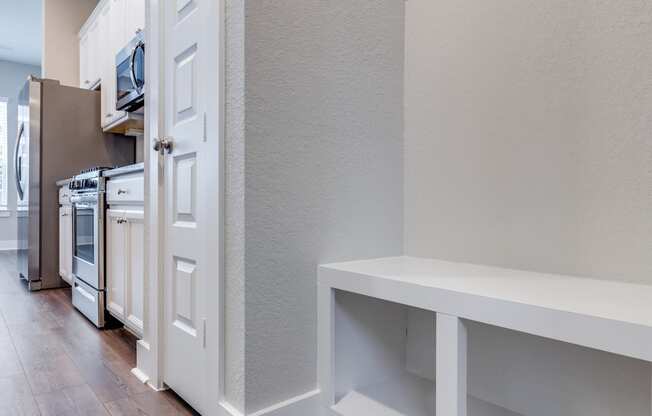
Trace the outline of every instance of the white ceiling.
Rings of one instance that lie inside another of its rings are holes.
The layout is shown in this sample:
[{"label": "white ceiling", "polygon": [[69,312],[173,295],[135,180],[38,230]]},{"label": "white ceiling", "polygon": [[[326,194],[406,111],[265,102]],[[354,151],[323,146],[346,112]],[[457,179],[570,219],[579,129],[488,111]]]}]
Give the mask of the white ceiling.
[{"label": "white ceiling", "polygon": [[41,60],[42,40],[42,0],[0,0],[0,60],[16,62],[35,65],[40,65]]}]

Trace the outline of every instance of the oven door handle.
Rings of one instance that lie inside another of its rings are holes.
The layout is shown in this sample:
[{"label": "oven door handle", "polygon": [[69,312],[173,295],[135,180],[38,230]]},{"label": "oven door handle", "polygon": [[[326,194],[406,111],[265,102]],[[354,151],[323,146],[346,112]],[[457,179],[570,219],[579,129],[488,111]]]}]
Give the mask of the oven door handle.
[{"label": "oven door handle", "polygon": [[70,198],[70,202],[77,207],[91,209],[95,208],[98,204],[98,200],[97,196],[92,196],[72,195]]},{"label": "oven door handle", "polygon": [[76,203],[72,203],[74,204],[76,209],[88,209],[93,210],[95,209],[97,205],[95,204]]}]

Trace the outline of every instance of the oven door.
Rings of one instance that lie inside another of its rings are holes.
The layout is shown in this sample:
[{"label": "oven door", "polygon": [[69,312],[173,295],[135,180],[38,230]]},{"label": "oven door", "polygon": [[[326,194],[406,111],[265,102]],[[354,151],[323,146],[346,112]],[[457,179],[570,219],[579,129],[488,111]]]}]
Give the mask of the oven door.
[{"label": "oven door", "polygon": [[103,207],[101,194],[93,194],[84,195],[72,195],[71,200],[73,207],[73,275],[95,289],[104,290],[103,251]]}]

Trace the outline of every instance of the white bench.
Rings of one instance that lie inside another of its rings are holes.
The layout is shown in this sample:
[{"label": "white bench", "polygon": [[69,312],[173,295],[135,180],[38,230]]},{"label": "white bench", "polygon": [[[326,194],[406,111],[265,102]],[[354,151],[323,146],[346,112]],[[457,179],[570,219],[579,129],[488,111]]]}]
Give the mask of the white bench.
[{"label": "white bench", "polygon": [[[435,411],[418,404],[419,400],[436,402],[436,414],[448,416],[467,416],[466,365],[467,353],[465,320],[469,320],[652,362],[652,286],[515,270],[410,257],[393,257],[324,265],[319,267],[319,378],[324,405],[345,416],[386,415],[434,415]],[[336,339],[335,291],[343,291],[425,310],[436,312],[436,380],[446,380],[437,382],[436,395],[417,378],[394,380],[400,388],[379,385],[355,390],[336,401],[335,348]],[[360,409],[381,406],[368,412]],[[470,400],[469,406],[481,406]]]}]

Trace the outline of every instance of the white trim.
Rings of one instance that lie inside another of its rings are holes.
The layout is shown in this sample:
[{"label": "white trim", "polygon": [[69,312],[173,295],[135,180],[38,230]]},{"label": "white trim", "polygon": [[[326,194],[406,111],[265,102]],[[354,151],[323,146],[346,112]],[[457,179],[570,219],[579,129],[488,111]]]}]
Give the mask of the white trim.
[{"label": "white trim", "polygon": [[141,383],[146,384],[148,383],[149,379],[149,377],[139,369],[137,368],[133,368],[132,367],[131,372]]},{"label": "white trim", "polygon": [[207,379],[208,385],[209,397],[213,397],[212,393],[216,393],[219,398],[220,402],[225,402],[225,390],[224,371],[226,358],[225,353],[225,249],[225,214],[225,180],[226,172],[225,167],[226,105],[225,101],[226,85],[226,0],[217,0],[217,25],[212,26],[212,35],[215,39],[218,50],[216,57],[217,77],[213,86],[215,94],[210,94],[210,102],[206,109],[217,108],[217,136],[218,162],[216,167],[218,171],[217,223],[218,231],[218,277],[215,283],[211,279],[208,289],[209,293],[218,293],[218,300],[215,306],[216,319],[210,321],[210,333],[215,335],[209,337],[209,359],[208,366],[216,369],[217,373]]},{"label": "white trim", "polygon": [[[317,389],[303,394],[281,402],[261,410],[246,415],[247,416],[324,416],[333,414],[328,408],[320,408],[320,397],[321,391]],[[217,414],[221,416],[246,416],[245,414],[236,409],[227,402],[221,402],[219,410]]]},{"label": "white trim", "polygon": [[18,249],[18,241],[16,240],[0,240],[0,251],[14,251]]},{"label": "white trim", "polygon": [[218,415],[223,416],[244,416],[244,414],[228,403],[226,402],[220,402],[219,404]]},{"label": "white trim", "polygon": [[162,334],[161,327],[163,322],[162,305],[162,288],[160,284],[163,278],[162,267],[159,260],[162,247],[159,237],[162,233],[161,216],[159,210],[164,206],[159,181],[161,167],[158,153],[153,151],[150,144],[159,134],[163,122],[160,118],[162,86],[160,82],[163,69],[160,50],[162,32],[160,26],[162,19],[162,9],[160,0],[146,0],[146,36],[148,43],[146,60],[158,64],[146,66],[146,92],[148,104],[145,108],[144,153],[145,196],[145,267],[146,275],[144,287],[144,307],[143,348],[138,349],[137,365],[139,369],[148,375],[150,387],[157,391],[165,389],[162,376]]},{"label": "white trim", "polygon": [[316,389],[307,393],[292,398],[251,414],[250,416],[294,416],[317,415],[320,403],[320,390]]},{"label": "white trim", "polygon": [[8,209],[4,208],[0,208],[0,218],[7,218],[11,217],[12,213],[13,212]]}]

